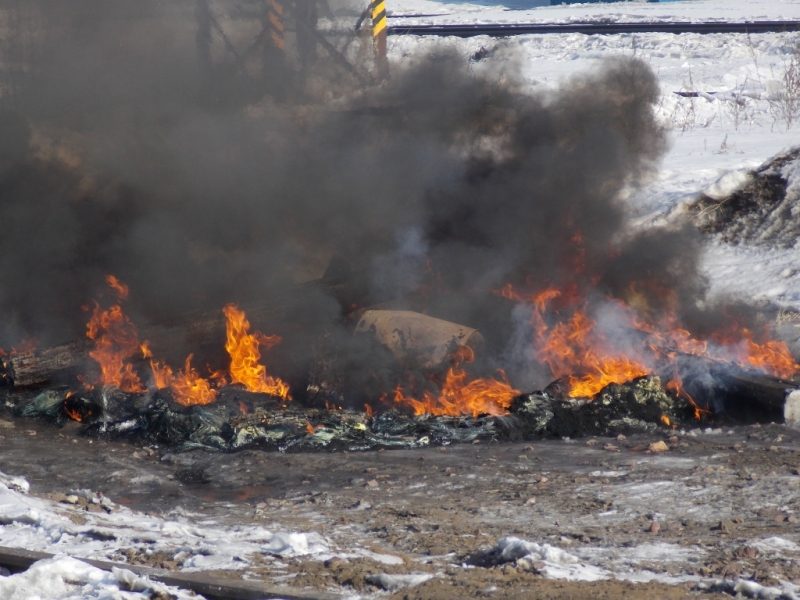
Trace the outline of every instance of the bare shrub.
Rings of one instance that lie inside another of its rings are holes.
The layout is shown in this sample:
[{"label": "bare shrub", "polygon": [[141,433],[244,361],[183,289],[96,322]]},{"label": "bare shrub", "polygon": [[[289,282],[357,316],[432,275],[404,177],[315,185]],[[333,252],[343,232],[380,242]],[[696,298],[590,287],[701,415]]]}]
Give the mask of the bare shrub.
[{"label": "bare shrub", "polygon": [[774,123],[782,123],[789,131],[800,116],[800,40],[796,39],[788,54],[783,60],[783,71],[779,80],[783,89],[767,98]]}]

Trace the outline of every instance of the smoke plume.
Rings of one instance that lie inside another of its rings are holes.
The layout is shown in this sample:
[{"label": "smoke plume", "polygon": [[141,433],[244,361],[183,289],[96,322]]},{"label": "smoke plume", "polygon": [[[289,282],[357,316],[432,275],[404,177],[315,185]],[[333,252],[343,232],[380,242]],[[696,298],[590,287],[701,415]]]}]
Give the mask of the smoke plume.
[{"label": "smoke plume", "polygon": [[[310,97],[297,76],[280,70],[272,57],[259,53],[261,78],[251,77],[233,62],[221,62],[211,74],[199,64],[194,3],[125,2],[41,0],[31,4],[29,26],[48,39],[16,46],[19,56],[6,55],[6,65],[26,68],[5,97],[0,122],[0,194],[5,226],[0,242],[0,345],[9,346],[30,335],[49,345],[83,336],[86,315],[80,309],[101,291],[105,274],[112,273],[132,288],[127,309],[139,323],[161,323],[197,310],[219,310],[225,303],[262,304],[281,298],[292,308],[273,324],[286,340],[284,362],[305,366],[313,343],[327,327],[343,339],[350,335],[341,318],[349,308],[323,287],[294,285],[321,277],[334,256],[327,276],[359,277],[363,299],[377,303],[415,295],[429,297],[429,313],[482,329],[495,362],[508,359],[515,319],[491,292],[510,282],[540,286],[577,282],[623,298],[635,283],[656,308],[666,288],[677,293],[679,306],[691,306],[705,291],[697,273],[698,244],[690,230],[653,231],[637,236],[627,235],[621,196],[655,168],[667,142],[651,111],[660,91],[649,66],[635,59],[613,59],[548,91],[528,91],[511,70],[502,77],[477,74],[455,53],[428,57],[411,67],[393,63],[390,81],[363,90],[343,79],[324,103]],[[375,355],[354,343],[350,362]]]}]

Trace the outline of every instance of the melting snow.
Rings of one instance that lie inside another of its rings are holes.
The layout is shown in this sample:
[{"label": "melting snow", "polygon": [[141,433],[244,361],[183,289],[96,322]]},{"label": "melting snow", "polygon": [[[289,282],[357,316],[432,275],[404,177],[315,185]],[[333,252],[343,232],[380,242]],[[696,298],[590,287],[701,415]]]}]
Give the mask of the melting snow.
[{"label": "melting snow", "polygon": [[125,569],[117,569],[107,572],[70,557],[57,557],[52,559],[39,561],[34,564],[25,572],[5,577],[0,577],[0,597],[4,600],[150,600],[156,593],[163,597],[172,597],[178,600],[202,600],[203,596],[198,596],[139,576]]},{"label": "melting snow", "polygon": [[[135,513],[117,505],[110,514],[81,511],[71,506],[28,496],[20,490],[28,490],[28,482],[14,477],[16,491],[4,483],[13,479],[0,475],[0,545],[54,553],[68,552],[71,556],[119,562],[123,559],[120,550],[133,549],[145,553],[164,552],[182,556],[182,570],[234,569],[239,570],[249,565],[251,555],[267,553],[284,557],[330,555],[329,543],[317,533],[287,532],[271,532],[259,526],[214,527],[213,523],[195,524],[186,516],[178,514],[168,519]],[[86,523],[79,525],[69,518],[79,515]]]}]

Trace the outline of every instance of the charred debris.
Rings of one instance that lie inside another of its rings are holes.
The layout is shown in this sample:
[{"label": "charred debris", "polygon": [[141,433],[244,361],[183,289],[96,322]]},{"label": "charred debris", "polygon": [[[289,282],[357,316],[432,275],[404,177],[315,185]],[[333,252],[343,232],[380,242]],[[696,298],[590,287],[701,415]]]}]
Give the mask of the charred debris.
[{"label": "charred debris", "polygon": [[[449,52],[394,67],[386,80],[385,15],[374,5],[372,24],[363,7],[332,5],[323,19],[308,2],[286,7],[287,25],[272,31],[274,2],[124,2],[39,0],[0,10],[2,17],[28,33],[2,49],[0,135],[0,201],[10,223],[0,241],[0,347],[18,349],[0,357],[0,392],[4,409],[15,417],[79,422],[87,435],[127,438],[182,449],[236,450],[254,446],[280,450],[361,449],[624,433],[689,426],[704,420],[781,420],[781,403],[800,367],[750,308],[710,302],[699,268],[699,233],[689,224],[631,233],[621,199],[655,169],[668,141],[653,112],[661,87],[645,62],[616,58],[553,89],[531,89],[512,60],[499,74]],[[24,344],[27,336],[40,340],[36,351]]]}]

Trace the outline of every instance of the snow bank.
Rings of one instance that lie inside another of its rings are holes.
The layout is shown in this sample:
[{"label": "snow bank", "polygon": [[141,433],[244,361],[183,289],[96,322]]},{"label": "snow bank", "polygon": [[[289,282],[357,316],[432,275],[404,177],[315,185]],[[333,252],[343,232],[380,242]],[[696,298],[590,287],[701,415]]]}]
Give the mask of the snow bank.
[{"label": "snow bank", "polygon": [[514,562],[523,569],[529,569],[537,563],[543,563],[536,567],[538,571],[551,578],[575,581],[595,581],[609,578],[612,573],[591,565],[581,563],[578,557],[554,546],[526,541],[513,536],[507,536],[499,540],[495,552],[500,562]]},{"label": "snow bank", "polygon": [[142,577],[124,569],[114,569],[109,573],[69,557],[57,557],[36,562],[25,572],[5,577],[0,577],[0,598],[8,600],[150,600],[155,595],[166,598],[172,597],[178,600],[204,600],[201,596],[153,581],[146,577]]}]

